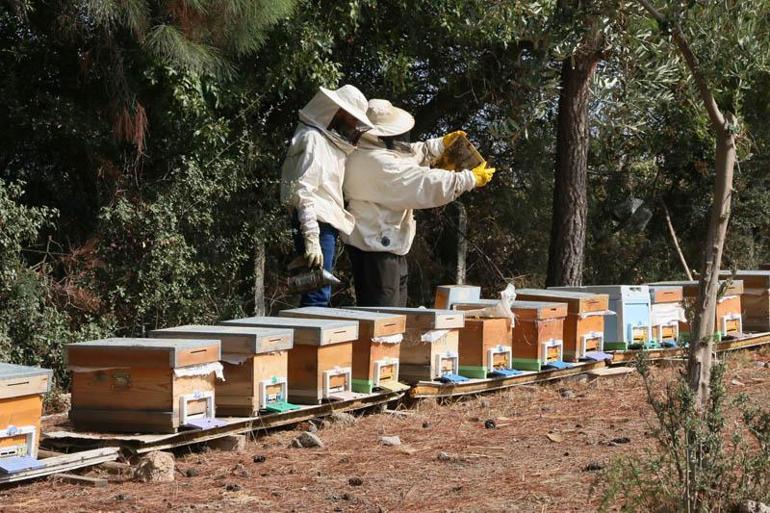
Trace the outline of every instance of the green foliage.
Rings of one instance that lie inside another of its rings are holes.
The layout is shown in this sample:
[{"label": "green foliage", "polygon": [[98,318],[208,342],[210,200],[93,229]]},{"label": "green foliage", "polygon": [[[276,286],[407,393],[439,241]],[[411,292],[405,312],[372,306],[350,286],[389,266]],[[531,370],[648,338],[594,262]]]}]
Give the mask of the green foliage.
[{"label": "green foliage", "polygon": [[34,268],[29,268],[21,256],[27,245],[37,240],[38,233],[44,225],[52,222],[55,216],[53,211],[44,207],[27,207],[19,203],[24,184],[19,182],[0,182],[0,305],[0,361],[29,365],[36,365],[54,369],[57,384],[66,384],[66,374],[63,365],[62,344],[97,336],[108,329],[108,318],[98,320],[90,318],[81,321],[75,330],[72,326],[73,319],[56,306],[56,287],[47,274],[47,265],[44,259]]},{"label": "green foliage", "polygon": [[[610,511],[620,505],[620,511],[650,513],[676,511],[703,513],[731,512],[743,500],[767,501],[770,493],[770,413],[750,403],[745,396],[740,396],[731,406],[727,401],[724,383],[725,363],[717,364],[712,371],[709,401],[704,412],[697,412],[693,394],[684,376],[667,385],[664,394],[658,394],[650,370],[650,363],[642,353],[638,365],[657,423],[652,432],[658,444],[657,449],[641,456],[619,457],[597,482],[603,493],[601,511]],[[744,422],[739,426],[732,426],[728,419],[731,414],[737,414]]]}]

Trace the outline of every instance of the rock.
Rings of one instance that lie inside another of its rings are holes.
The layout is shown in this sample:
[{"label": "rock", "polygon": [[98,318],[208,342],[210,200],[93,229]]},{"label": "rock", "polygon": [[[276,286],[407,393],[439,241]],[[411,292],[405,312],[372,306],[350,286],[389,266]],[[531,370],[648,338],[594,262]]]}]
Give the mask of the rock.
[{"label": "rock", "polygon": [[242,488],[239,484],[235,483],[229,483],[225,485],[225,490],[231,492],[237,492],[242,490]]},{"label": "rock", "polygon": [[229,435],[223,437],[214,439],[208,442],[208,446],[212,449],[226,451],[234,451],[239,452],[245,450],[247,440],[245,435]]},{"label": "rock", "polygon": [[353,477],[348,480],[349,485],[354,486],[359,486],[363,485],[363,481],[364,480],[359,477]]},{"label": "rock", "polygon": [[329,417],[330,422],[334,424],[338,424],[344,426],[352,426],[356,423],[356,419],[353,415],[349,413],[339,412],[333,412]]},{"label": "rock", "polygon": [[571,399],[575,397],[575,392],[569,389],[563,388],[559,390],[559,394],[560,394],[562,398],[569,399]]},{"label": "rock", "polygon": [[443,451],[442,451],[438,453],[437,458],[440,461],[451,461],[452,457],[447,453]]},{"label": "rock", "polygon": [[623,444],[630,443],[630,439],[631,438],[623,436],[625,437],[618,437],[611,440],[612,443],[617,444]]},{"label": "rock", "polygon": [[200,473],[198,469],[194,468],[187,468],[185,472],[185,476],[188,477],[195,477],[199,476]]},{"label": "rock", "polygon": [[350,494],[346,492],[341,495],[342,500],[349,501],[353,499],[353,496]]},{"label": "rock", "polygon": [[314,433],[318,431],[318,429],[316,425],[311,422],[307,421],[299,423],[296,427],[296,430],[304,431],[307,432]]},{"label": "rock", "polygon": [[115,496],[115,500],[122,501],[124,501],[132,499],[132,496],[127,494],[120,493]]},{"label": "rock", "polygon": [[254,455],[252,459],[254,463],[264,463],[266,460],[266,456],[262,455]]},{"label": "rock", "polygon": [[770,513],[770,506],[766,505],[763,503],[751,500],[747,500],[738,505],[738,513]]},{"label": "rock", "polygon": [[251,477],[250,474],[242,463],[237,463],[232,470],[232,473],[238,477],[247,478]]},{"label": "rock", "polygon": [[322,440],[315,434],[308,432],[303,432],[292,441],[292,447],[299,448],[313,448],[315,447],[322,448],[325,446]]},{"label": "rock", "polygon": [[381,444],[385,446],[399,446],[401,445],[401,441],[399,436],[381,436],[380,439]]},{"label": "rock", "polygon": [[174,457],[171,453],[158,451],[153,451],[140,458],[137,466],[134,472],[134,479],[143,482],[169,482],[174,481],[175,463]]},{"label": "rock", "polygon": [[431,427],[431,423],[427,421],[424,421],[422,424],[422,428],[425,429],[427,429]]},{"label": "rock", "polygon": [[585,466],[583,470],[586,471],[598,471],[603,469],[605,465],[597,462],[590,462],[589,464]]},{"label": "rock", "polygon": [[329,420],[325,419],[323,419],[322,421],[321,419],[320,426],[318,426],[322,429],[327,429],[331,427],[333,425],[332,424]]},{"label": "rock", "polygon": [[564,436],[558,433],[548,433],[546,435],[549,440],[556,443],[559,443],[564,441]]},{"label": "rock", "polygon": [[491,419],[489,419],[485,421],[484,424],[485,429],[494,429],[497,427],[495,421]]}]

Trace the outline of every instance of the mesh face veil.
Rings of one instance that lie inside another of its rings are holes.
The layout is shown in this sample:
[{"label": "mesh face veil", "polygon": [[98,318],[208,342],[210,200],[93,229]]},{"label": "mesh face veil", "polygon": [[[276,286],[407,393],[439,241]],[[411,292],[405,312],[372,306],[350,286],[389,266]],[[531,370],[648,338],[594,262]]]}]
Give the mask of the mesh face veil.
[{"label": "mesh face veil", "polygon": [[335,132],[352,144],[356,145],[363,134],[371,129],[371,127],[363,123],[340,107],[335,115],[329,124],[327,129]]}]

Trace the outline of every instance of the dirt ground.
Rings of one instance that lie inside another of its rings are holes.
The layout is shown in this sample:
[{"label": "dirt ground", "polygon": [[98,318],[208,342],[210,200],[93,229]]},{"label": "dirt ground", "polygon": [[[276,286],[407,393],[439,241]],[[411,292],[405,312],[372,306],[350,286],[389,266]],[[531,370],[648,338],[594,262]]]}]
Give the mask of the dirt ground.
[{"label": "dirt ground", "polygon": [[[1,513],[66,512],[313,512],[594,512],[599,499],[591,489],[601,472],[586,469],[591,464],[605,465],[619,455],[655,448],[650,433],[652,418],[637,373],[618,377],[568,381],[541,386],[521,386],[510,390],[446,404],[424,401],[400,414],[380,413],[361,416],[353,426],[332,425],[317,431],[326,447],[313,449],[287,448],[299,430],[277,431],[250,441],[241,453],[210,450],[177,452],[176,480],[170,483],[111,482],[107,487],[95,488],[65,483],[53,478],[0,490]],[[757,363],[770,359],[769,353],[743,352],[732,355],[727,380],[730,394],[745,392],[765,406],[770,398],[770,368]],[[672,379],[678,368],[656,368],[653,375],[661,382]],[[383,446],[379,440],[382,435],[400,436],[402,446]],[[488,418],[496,421],[496,429],[484,428]],[[91,470],[87,475],[109,477],[102,472]]]}]

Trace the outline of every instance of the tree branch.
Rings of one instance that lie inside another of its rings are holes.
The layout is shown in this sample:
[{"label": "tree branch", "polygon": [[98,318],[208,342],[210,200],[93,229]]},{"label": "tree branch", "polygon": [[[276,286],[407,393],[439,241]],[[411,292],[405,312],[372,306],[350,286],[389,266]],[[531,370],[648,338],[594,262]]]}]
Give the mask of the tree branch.
[{"label": "tree branch", "polygon": [[717,130],[727,130],[726,122],[709,87],[706,79],[702,72],[697,58],[693,53],[679,23],[675,23],[671,24],[662,13],[657,10],[648,0],[637,0],[648,13],[661,24],[666,26],[670,26],[672,36],[680,51],[684,57],[688,67],[693,76],[695,83],[713,126]]}]

